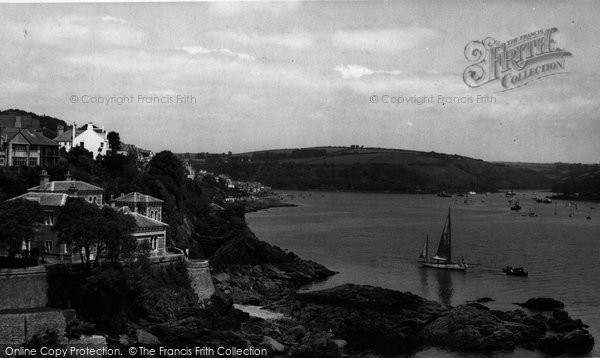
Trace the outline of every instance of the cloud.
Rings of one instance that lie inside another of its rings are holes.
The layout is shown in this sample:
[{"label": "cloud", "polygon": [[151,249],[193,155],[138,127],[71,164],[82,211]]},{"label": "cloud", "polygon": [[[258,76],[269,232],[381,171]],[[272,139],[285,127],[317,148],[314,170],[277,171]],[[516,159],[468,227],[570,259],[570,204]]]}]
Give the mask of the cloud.
[{"label": "cloud", "polygon": [[301,33],[271,34],[247,33],[224,31],[216,31],[209,34],[214,38],[223,41],[231,41],[239,43],[246,46],[271,45],[286,47],[291,49],[300,50],[306,49],[314,45],[315,39],[313,35],[305,32]]},{"label": "cloud", "polygon": [[12,41],[24,36],[29,40],[39,45],[54,47],[67,47],[72,48],[76,45],[83,46],[139,46],[146,40],[146,35],[141,29],[122,19],[110,16],[94,17],[68,16],[60,17],[56,16],[46,18],[38,22],[28,23],[10,22],[4,25],[12,31],[3,31],[3,37],[9,37]]},{"label": "cloud", "polygon": [[182,47],[181,49],[192,55],[201,54],[211,54],[215,53],[225,55],[231,57],[237,58],[243,60],[254,61],[255,57],[245,53],[234,52],[226,48],[214,49],[210,49],[200,46],[191,46],[189,47]]},{"label": "cloud", "polygon": [[209,10],[213,15],[230,16],[234,16],[240,14],[247,15],[248,12],[254,12],[265,13],[276,16],[281,16],[295,10],[299,7],[300,3],[296,1],[266,2],[252,1],[248,2],[240,1],[216,1],[210,3]]},{"label": "cloud", "polygon": [[341,74],[343,78],[359,78],[365,76],[376,74],[400,75],[402,73],[398,70],[387,71],[383,70],[372,70],[368,68],[358,65],[338,65],[333,69]]},{"label": "cloud", "polygon": [[439,36],[438,31],[434,29],[415,26],[411,27],[383,29],[375,30],[365,30],[337,31],[332,37],[332,44],[339,49],[364,51],[378,53],[398,53],[415,47],[433,39]]}]

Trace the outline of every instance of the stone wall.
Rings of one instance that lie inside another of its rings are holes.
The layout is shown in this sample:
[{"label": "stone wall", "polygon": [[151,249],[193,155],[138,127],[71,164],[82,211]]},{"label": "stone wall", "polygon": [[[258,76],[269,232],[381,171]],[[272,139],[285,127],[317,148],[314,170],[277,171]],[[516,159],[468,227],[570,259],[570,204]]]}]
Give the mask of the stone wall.
[{"label": "stone wall", "polygon": [[20,269],[4,269],[0,270],[0,310],[45,307],[47,303],[47,292],[48,286],[46,278],[46,269],[43,265]]},{"label": "stone wall", "polygon": [[41,308],[41,309],[5,311],[0,314],[0,345],[19,345],[28,341],[35,335],[42,335],[47,331],[56,331],[59,336],[64,336],[67,323],[75,318],[75,310],[62,310],[47,308]]},{"label": "stone wall", "polygon": [[213,285],[209,267],[209,262],[206,260],[188,260],[186,263],[189,277],[190,277],[191,284],[200,301],[207,299],[214,293],[215,289]]}]

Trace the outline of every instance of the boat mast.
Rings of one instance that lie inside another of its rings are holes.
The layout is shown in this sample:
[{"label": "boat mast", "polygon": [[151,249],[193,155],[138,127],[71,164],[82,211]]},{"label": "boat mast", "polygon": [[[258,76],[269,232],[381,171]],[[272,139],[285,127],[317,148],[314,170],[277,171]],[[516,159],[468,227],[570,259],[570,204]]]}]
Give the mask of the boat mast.
[{"label": "boat mast", "polygon": [[452,246],[451,241],[451,223],[450,208],[449,206],[448,213],[448,262],[450,263],[452,262],[451,257],[451,250]]},{"label": "boat mast", "polygon": [[425,261],[428,262],[429,262],[428,250],[429,242],[429,238],[427,233],[426,240],[426,244]]}]

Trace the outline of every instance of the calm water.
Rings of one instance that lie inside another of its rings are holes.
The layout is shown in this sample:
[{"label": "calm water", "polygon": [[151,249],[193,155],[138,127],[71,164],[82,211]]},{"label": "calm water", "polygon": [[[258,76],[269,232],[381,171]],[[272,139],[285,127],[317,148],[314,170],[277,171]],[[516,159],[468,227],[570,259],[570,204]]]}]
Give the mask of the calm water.
[{"label": "calm water", "polygon": [[[308,289],[322,289],[345,283],[369,284],[414,293],[430,299],[455,305],[486,296],[495,299],[489,307],[508,310],[519,308],[511,303],[539,296],[552,297],[563,301],[571,315],[590,325],[590,330],[598,342],[600,333],[600,204],[577,202],[577,210],[569,208],[564,201],[548,204],[536,204],[532,198],[537,194],[541,197],[549,193],[518,192],[523,210],[511,212],[504,194],[471,195],[472,201],[466,204],[463,197],[441,198],[431,195],[372,194],[323,192],[286,192],[295,196],[287,201],[299,207],[276,208],[249,214],[248,223],[259,238],[322,264],[339,273],[326,281],[313,285]],[[465,273],[421,268],[416,262],[426,235],[430,236],[430,253],[434,255],[449,206],[452,212],[453,258],[464,256],[466,262],[475,265]],[[500,270],[507,265],[523,266],[530,272],[527,278],[506,276]],[[457,356],[446,352],[427,350],[417,356]],[[541,355],[519,350],[509,356],[537,357]],[[537,210],[538,217],[527,217],[527,213]],[[591,355],[600,356],[598,343]],[[590,213],[593,219],[585,220]],[[572,209],[574,216],[568,217]]]}]

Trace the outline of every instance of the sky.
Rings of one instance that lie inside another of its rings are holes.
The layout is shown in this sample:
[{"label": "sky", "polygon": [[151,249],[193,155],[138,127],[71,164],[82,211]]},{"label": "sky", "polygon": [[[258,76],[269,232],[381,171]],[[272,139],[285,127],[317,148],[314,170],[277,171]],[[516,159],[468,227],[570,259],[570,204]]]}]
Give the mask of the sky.
[{"label": "sky", "polygon": [[[347,145],[395,148],[456,154],[494,161],[599,163],[600,146],[600,77],[597,64],[600,53],[598,43],[600,2],[588,1],[422,1],[248,2],[0,4],[0,109],[18,108],[80,124],[91,122],[120,133],[122,141],[156,151],[166,149],[176,152],[244,152],[268,149]],[[463,52],[469,42],[492,37],[501,42],[541,29],[558,28],[554,37],[559,46],[573,55],[565,58],[566,73],[530,82],[525,86],[506,91],[496,82],[472,89],[463,82],[463,72],[469,64]],[[478,95],[494,97],[496,103],[438,103],[438,96],[476,99]],[[410,96],[435,98],[432,103],[390,103]]]}]

